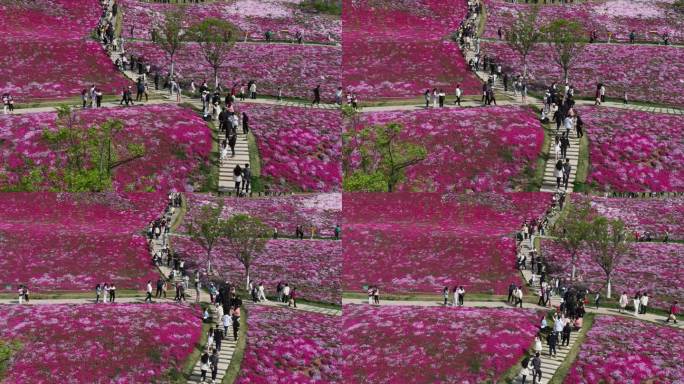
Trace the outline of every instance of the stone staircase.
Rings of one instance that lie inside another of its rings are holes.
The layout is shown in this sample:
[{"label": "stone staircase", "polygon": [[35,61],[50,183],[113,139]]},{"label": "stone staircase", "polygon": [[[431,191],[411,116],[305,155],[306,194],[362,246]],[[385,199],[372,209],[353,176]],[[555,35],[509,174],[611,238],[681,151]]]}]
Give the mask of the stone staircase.
[{"label": "stone staircase", "polygon": [[[571,332],[568,346],[560,346],[560,336],[559,339],[559,343],[556,347],[556,355],[554,356],[549,355],[549,349],[544,340],[542,341],[543,345],[542,351],[540,356],[541,360],[541,370],[542,374],[541,379],[537,382],[540,384],[548,384],[557,371],[565,360],[578,339],[578,331]],[[522,384],[522,377],[520,373],[512,383],[518,384]],[[526,378],[526,383],[532,383],[532,374]]]},{"label": "stone staircase", "polygon": [[[549,145],[549,158],[546,163],[542,185],[540,191],[543,192],[557,192],[555,176],[554,178],[555,158],[555,152],[554,148],[555,144],[555,128],[552,128],[552,131],[547,133],[551,138]],[[572,193],[576,176],[579,159],[580,140],[573,130],[569,134],[569,141],[570,145],[567,149],[566,158],[569,160],[572,167],[568,183],[568,188],[564,189],[562,182],[559,190]],[[563,134],[564,130],[562,127],[558,132]]]},{"label": "stone staircase", "polygon": [[[218,353],[219,358],[217,374],[215,383],[221,383],[230,364],[238,342],[233,337],[233,331],[232,322],[225,334],[221,344],[221,349]],[[204,383],[201,379],[201,360],[198,360],[193,369],[192,373],[188,379],[187,383],[195,384]],[[210,312],[214,321],[212,326],[222,327],[221,322],[218,315],[212,305]],[[206,383],[211,383],[211,369],[208,369],[206,376]],[[215,348],[215,344],[213,345],[206,345],[205,350],[209,353],[210,357],[212,349]],[[242,317],[240,321],[242,325]]]},{"label": "stone staircase", "polygon": [[[250,168],[252,168],[249,155],[247,135],[242,133],[242,128],[238,127],[238,133],[235,148],[235,155],[233,158],[229,149],[226,158],[220,159],[219,176],[218,188],[220,192],[225,192],[234,191],[235,184],[233,170],[237,164],[243,169],[245,164],[250,164]],[[218,133],[219,145],[219,154],[221,154],[221,144],[226,137],[223,133]]]}]

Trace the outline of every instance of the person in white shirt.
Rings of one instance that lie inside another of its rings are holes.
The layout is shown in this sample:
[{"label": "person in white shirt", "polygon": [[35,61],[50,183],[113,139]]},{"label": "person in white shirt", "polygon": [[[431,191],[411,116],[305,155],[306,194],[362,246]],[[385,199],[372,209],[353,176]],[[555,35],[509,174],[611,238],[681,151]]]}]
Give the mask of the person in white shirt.
[{"label": "person in white shirt", "polygon": [[628,303],[628,297],[626,293],[627,292],[623,292],[619,300],[619,309],[618,307],[619,313],[623,313],[621,312],[624,311]]},{"label": "person in white shirt", "polygon": [[148,280],[146,288],[146,297],[145,302],[147,302],[151,303],[152,301],[152,285],[151,280]]},{"label": "person in white shirt", "polygon": [[285,302],[289,302],[289,298],[291,290],[291,289],[288,284],[284,284],[286,285],[283,288],[283,301]]},{"label": "person in white shirt", "polygon": [[265,295],[265,290],[263,284],[264,283],[260,283],[258,287],[258,300],[261,301],[268,301]]},{"label": "person in white shirt", "polygon": [[648,305],[649,298],[646,292],[641,296],[640,303],[640,310],[641,314],[646,314]]},{"label": "person in white shirt", "polygon": [[229,314],[224,314],[222,318],[222,324],[224,328],[224,334],[228,335],[228,328],[230,325],[232,320]]},{"label": "person in white shirt", "polygon": [[462,91],[460,87],[460,84],[456,85],[455,96],[456,99],[454,103],[458,105],[459,106],[461,106],[460,102],[461,102]]}]

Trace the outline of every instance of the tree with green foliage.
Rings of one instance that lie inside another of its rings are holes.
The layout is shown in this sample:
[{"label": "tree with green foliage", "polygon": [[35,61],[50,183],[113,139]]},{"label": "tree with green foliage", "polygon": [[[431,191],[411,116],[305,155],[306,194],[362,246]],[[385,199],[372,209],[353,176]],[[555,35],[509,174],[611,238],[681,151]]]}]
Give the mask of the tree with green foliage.
[{"label": "tree with green foliage", "polygon": [[0,340],[0,381],[4,377],[11,362],[12,356],[21,348],[21,344],[18,342],[9,342]]},{"label": "tree with green foliage", "polygon": [[[344,157],[342,166],[346,168],[344,180],[344,191],[373,191],[392,192],[398,183],[405,178],[405,169],[424,160],[427,155],[427,149],[422,145],[413,143],[400,137],[404,127],[398,123],[389,123],[382,125],[376,125],[360,129],[353,126],[343,134]],[[359,165],[352,169],[352,163]],[[358,161],[351,159],[358,157]]]},{"label": "tree with green foliage", "polygon": [[629,248],[624,222],[618,219],[613,220],[600,216],[593,219],[589,225],[586,242],[592,261],[599,266],[606,276],[607,298],[610,299],[612,292],[612,283],[613,271]]},{"label": "tree with green foliage", "polygon": [[527,60],[532,50],[541,39],[542,35],[537,27],[539,11],[539,7],[536,5],[531,7],[520,9],[516,15],[512,17],[512,23],[505,31],[505,39],[508,45],[516,52],[520,55],[523,66],[523,77],[527,77],[528,67]]},{"label": "tree with green foliage", "polygon": [[304,0],[300,3],[300,7],[306,10],[312,10],[318,12],[335,15],[342,15],[342,0]]},{"label": "tree with green foliage", "polygon": [[269,239],[272,230],[259,219],[245,214],[237,214],[228,219],[225,225],[224,236],[234,256],[245,268],[246,284],[246,289],[249,289],[250,277],[250,268],[253,263],[263,251]]},{"label": "tree with green foliage", "polygon": [[128,138],[122,137],[123,123],[118,120],[110,120],[86,128],[73,110],[67,106],[60,106],[57,111],[57,130],[45,130],[42,138],[49,148],[59,155],[63,155],[64,160],[60,167],[58,172],[48,175],[48,179],[53,185],[53,189],[66,190],[72,192],[97,192],[107,190],[111,187],[112,177],[112,172],[115,168],[145,156],[145,147],[143,143],[133,142]]},{"label": "tree with green foliage", "polygon": [[161,25],[153,30],[155,34],[153,41],[165,52],[169,60],[170,66],[169,74],[172,79],[174,75],[175,56],[181,48],[187,36],[184,26],[186,15],[186,10],[185,6],[174,6],[164,13],[164,20]]},{"label": "tree with green foliage", "polygon": [[585,242],[590,230],[590,224],[593,213],[591,206],[588,200],[583,199],[567,204],[563,215],[558,222],[555,223],[551,231],[553,236],[557,237],[559,244],[570,253],[572,269],[571,276],[571,281],[575,281],[576,271],[577,257],[580,250],[585,246]]},{"label": "tree with green foliage", "polygon": [[569,81],[569,72],[585,48],[587,42],[583,25],[578,22],[565,19],[556,19],[543,27],[542,31],[548,44],[553,48],[553,59],[562,69],[565,83]]},{"label": "tree with green foliage", "polygon": [[223,201],[215,206],[209,204],[202,206],[198,214],[193,217],[187,225],[187,233],[192,240],[205,251],[207,264],[207,273],[212,274],[212,264],[213,256],[212,252],[217,245],[224,239],[226,229],[227,221],[221,217],[224,206]]},{"label": "tree with green foliage", "polygon": [[230,22],[213,18],[208,18],[190,28],[189,35],[192,39],[198,43],[203,57],[210,66],[212,68],[215,82],[215,87],[218,87],[219,82],[218,77],[218,71],[229,56],[230,51],[233,47],[239,38],[240,30]]}]

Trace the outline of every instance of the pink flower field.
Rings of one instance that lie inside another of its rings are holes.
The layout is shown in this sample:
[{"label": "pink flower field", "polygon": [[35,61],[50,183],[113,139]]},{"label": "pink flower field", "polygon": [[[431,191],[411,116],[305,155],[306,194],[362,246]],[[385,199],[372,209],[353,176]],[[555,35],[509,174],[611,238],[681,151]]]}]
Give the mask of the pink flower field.
[{"label": "pink flower field", "polygon": [[[195,183],[201,183],[205,177],[199,169],[207,164],[211,148],[211,133],[207,126],[197,114],[189,109],[171,105],[152,105],[139,107],[123,108],[91,109],[77,112],[78,117],[84,126],[88,127],[103,122],[108,119],[117,119],[125,123],[121,143],[127,144],[128,140],[144,144],[146,153],[143,157],[119,166],[113,170],[113,189],[119,191],[167,191],[171,189],[192,191]],[[45,178],[51,173],[58,172],[63,160],[62,156],[50,151],[42,139],[41,132],[46,129],[55,129],[56,113],[36,113],[13,116],[0,116],[0,159],[3,165],[0,169],[0,189],[11,189],[31,170],[38,169]],[[36,187],[50,187],[45,180]]]},{"label": "pink flower field", "polygon": [[266,177],[271,190],[293,192],[303,191],[308,192],[333,192],[341,190],[341,131],[342,119],[339,111],[294,107],[241,104],[240,111],[248,113],[250,129],[255,136],[261,162],[261,176]]},{"label": "pink flower field", "polygon": [[[541,152],[544,139],[543,130],[532,110],[520,107],[495,107],[483,109],[477,108],[411,111],[375,112],[362,114],[361,125],[366,126],[396,122],[403,125],[402,139],[426,146],[428,157],[421,163],[408,167],[405,172],[406,178],[396,188],[401,191],[460,192],[469,190],[478,192],[518,190],[526,186],[536,167],[536,161]],[[358,166],[359,155],[355,150],[351,155],[352,166]]]},{"label": "pink flower field", "polygon": [[426,88],[444,88],[451,93],[458,82],[466,94],[477,93],[480,83],[469,70],[457,44],[448,41],[448,36],[456,30],[465,16],[467,9],[466,1],[460,0],[446,2],[431,0],[410,0],[402,2],[372,1],[357,2],[345,0],[343,4],[343,50],[344,86],[364,99],[410,98],[419,97]]},{"label": "pink flower field", "polygon": [[8,384],[32,383],[37,384],[60,383],[135,383],[168,382],[168,373],[179,371],[199,340],[201,331],[200,320],[188,307],[171,304],[157,304],[153,306],[112,304],[108,305],[41,305],[31,306],[5,305],[0,307],[0,340],[20,343],[20,349],[13,355],[2,382]]},{"label": "pink flower field", "polygon": [[13,0],[0,3],[0,35],[3,39],[17,42],[27,39],[38,39],[71,40],[86,37],[96,27],[100,14],[101,9],[97,0]]},{"label": "pink flower field", "polygon": [[523,356],[523,352],[530,347],[537,330],[538,313],[530,310],[506,309],[490,309],[392,306],[376,307],[361,305],[345,305],[343,315],[342,351],[344,360],[343,375],[345,382],[362,383],[454,383],[471,384],[497,381],[507,370],[516,365]]},{"label": "pink flower field", "polygon": [[340,317],[276,307],[256,306],[249,306],[248,317],[247,345],[236,384],[260,384],[319,383],[330,383],[341,382],[341,366]]},{"label": "pink flower field", "polygon": [[[569,73],[570,82],[576,89],[575,95],[594,98],[596,83],[603,82],[606,86],[606,96],[622,99],[624,89],[627,88],[628,99],[632,101],[643,101],[684,107],[680,94],[684,89],[684,50],[673,46],[666,47],[653,45],[643,46],[634,46],[627,44],[589,44]],[[555,81],[562,83],[563,72],[551,59],[551,48],[542,45],[534,50],[528,59],[528,65],[531,89],[540,90]],[[481,42],[482,52],[500,61],[505,71],[512,71],[516,74],[523,73],[519,55],[510,49],[505,43],[491,42]]]},{"label": "pink flower field", "polygon": [[[239,0],[227,2],[211,2],[196,4],[188,4],[187,9],[188,19],[186,23],[188,26],[207,18],[218,18],[232,22],[237,26],[253,40],[265,40],[264,34],[268,29],[275,34],[274,39],[281,40],[293,40],[297,31],[302,32],[305,41],[328,43],[330,37],[334,41],[339,41],[341,33],[341,22],[338,17],[321,14],[306,13],[299,9],[298,5],[299,1],[288,1],[268,0],[264,1],[248,0]],[[164,19],[164,13],[176,5],[144,3],[136,0],[124,0],[120,2],[125,16],[122,30],[124,37],[150,40],[152,28],[161,24]]]},{"label": "pink flower field", "polygon": [[[599,34],[599,41],[607,41],[609,32],[611,34],[611,41],[629,42],[629,33],[634,30],[637,35],[637,41],[662,42],[661,35],[666,33],[670,36],[670,40],[675,43],[684,41],[684,23],[681,17],[667,17],[666,12],[673,1],[627,0],[610,0],[588,4],[573,3],[565,4],[548,4],[540,8],[540,25],[557,18],[562,18],[580,22],[584,25],[587,32],[594,30]],[[511,16],[532,6],[521,2],[514,4],[500,0],[486,0],[487,20],[484,37],[491,38],[497,38],[497,28],[507,29],[511,21]]]},{"label": "pink flower field", "polygon": [[343,243],[344,250],[343,289],[347,291],[363,291],[366,285],[379,285],[381,292],[396,293],[419,293],[438,294],[444,286],[463,285],[466,291],[493,294],[506,294],[508,284],[520,282],[520,276],[515,267],[516,252],[513,234],[522,224],[524,220],[539,217],[548,207],[551,195],[536,193],[520,194],[441,197],[437,194],[422,194],[419,199],[409,193],[392,194],[344,194],[343,201],[346,233]]},{"label": "pink flower field", "polygon": [[[237,43],[219,72],[219,81],[226,86],[231,87],[235,82],[246,83],[250,80],[256,80],[258,95],[277,95],[277,89],[281,86],[283,97],[313,99],[313,90],[317,85],[321,84],[321,99],[328,101],[333,100],[335,90],[341,85],[341,69],[342,51],[339,47],[319,45],[260,44]],[[183,46],[175,59],[175,72],[178,77],[187,81],[194,80],[199,85],[205,80],[213,82],[213,71],[202,57],[198,45],[189,42]],[[162,50],[150,42],[132,42],[127,45],[127,52],[137,57],[142,57],[154,67],[159,68],[161,76],[168,72],[170,64]]]},{"label": "pink flower field", "polygon": [[579,353],[564,381],[567,384],[591,384],[595,383],[618,384],[661,383],[681,383],[684,376],[684,366],[681,362],[684,357],[684,332],[669,327],[661,326],[644,321],[614,316],[598,316],[595,321],[580,349]]},{"label": "pink flower field", "polygon": [[11,41],[0,38],[0,51],[12,53],[0,55],[0,65],[3,69],[0,73],[0,92],[11,92],[17,102],[32,102],[49,99],[77,98],[83,90],[94,84],[106,94],[119,94],[124,86],[132,83],[117,72],[115,67],[97,42],[89,40],[31,40]]},{"label": "pink flower field", "polygon": [[120,289],[142,290],[146,281],[156,277],[151,265],[146,241],[142,233],[147,223],[162,213],[166,196],[158,194],[69,194],[47,193],[0,193],[3,210],[0,220],[0,279],[3,290],[14,292],[18,284],[28,284],[33,292],[64,291],[91,291],[99,283],[113,283]]},{"label": "pink flower field", "polygon": [[[642,292],[646,291],[651,299],[650,305],[668,309],[673,299],[684,303],[684,283],[681,278],[681,273],[684,269],[684,245],[676,243],[633,243],[630,252],[621,258],[615,268],[612,283],[613,294],[617,297],[624,291],[633,296],[637,291]],[[568,252],[558,244],[552,241],[542,241],[542,253],[551,269],[550,274],[569,280],[571,271],[571,258]],[[578,267],[579,281],[585,284],[593,291],[605,288],[605,274],[596,263],[592,261],[589,253],[582,250],[578,256]]]},{"label": "pink flower field", "polygon": [[684,127],[684,116],[652,113],[612,108],[582,107],[578,109],[586,125],[585,131],[589,138],[589,148],[590,170],[587,182],[595,184],[600,190],[608,190],[633,192],[644,191],[665,192],[684,191],[684,141],[680,135],[681,127]]},{"label": "pink flower field", "polygon": [[311,226],[316,227],[316,236],[325,237],[334,237],[334,227],[342,222],[342,195],[338,193],[328,194],[307,194],[289,195],[278,197],[243,199],[232,197],[221,198],[206,194],[187,194],[186,198],[188,209],[184,217],[184,221],[180,231],[186,232],[185,226],[197,214],[201,212],[201,207],[210,204],[214,206],[221,200],[224,205],[224,217],[228,218],[232,215],[239,213],[257,217],[270,227],[277,228],[281,237],[294,237],[296,225],[303,225],[306,231],[310,231]]},{"label": "pink flower field", "polygon": [[624,198],[604,198],[591,196],[591,205],[599,214],[611,218],[623,220],[628,228],[632,231],[637,231],[642,234],[648,231],[657,238],[663,238],[667,231],[671,240],[684,240],[684,223],[682,219],[684,215],[684,197],[675,197],[646,199]]},{"label": "pink flower field", "polygon": [[[263,282],[267,295],[275,296],[278,282],[288,282],[291,287],[296,287],[300,299],[339,304],[341,303],[340,277],[342,265],[342,245],[340,241],[318,240],[271,239],[267,244],[265,249],[253,262],[250,271],[251,280],[257,284]],[[221,281],[227,280],[234,284],[244,285],[245,279],[244,267],[234,257],[228,245],[219,244],[213,251],[212,269],[218,272]],[[173,237],[172,246],[175,252],[188,262],[187,267],[193,270],[199,269],[205,272],[207,267],[206,252],[187,237]]]}]

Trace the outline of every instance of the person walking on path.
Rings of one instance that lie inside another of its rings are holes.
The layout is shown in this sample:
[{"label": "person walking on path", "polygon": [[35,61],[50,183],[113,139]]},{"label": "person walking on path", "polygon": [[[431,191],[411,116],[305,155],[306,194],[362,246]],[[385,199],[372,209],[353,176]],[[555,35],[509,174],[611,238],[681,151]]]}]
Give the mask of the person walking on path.
[{"label": "person walking on path", "polygon": [[624,311],[628,303],[628,297],[626,292],[623,292],[619,299],[619,301],[618,312],[621,313]]},{"label": "person walking on path", "polygon": [[114,284],[111,284],[109,287],[109,298],[111,303],[114,303],[116,298],[116,288]]},{"label": "person walking on path", "polygon": [[542,377],[541,364],[540,354],[541,353],[537,352],[532,360],[533,370],[533,381],[531,382],[535,383],[540,382]]},{"label": "person walking on path", "polygon": [[555,357],[556,355],[556,346],[558,342],[558,334],[555,330],[551,332],[547,338],[547,343],[549,347],[549,355]]},{"label": "person walking on path", "polygon": [[449,288],[445,286],[443,289],[443,294],[444,306],[447,306],[448,304],[449,292]]},{"label": "person walking on path", "polygon": [[455,91],[455,99],[454,104],[456,104],[459,106],[461,106],[461,101],[462,91],[460,87],[460,84],[457,84]]},{"label": "person walking on path", "polygon": [[320,105],[320,84],[313,89],[314,100],[313,98],[312,105]]},{"label": "person walking on path", "polygon": [[465,290],[463,286],[459,286],[458,293],[458,305],[463,307],[464,303]]},{"label": "person walking on path", "polygon": [[634,316],[638,316],[640,312],[640,308],[641,296],[639,292],[637,292],[633,298],[634,314]]},{"label": "person walking on path", "polygon": [[102,286],[99,284],[97,284],[95,288],[96,296],[96,300],[95,302],[96,304],[99,303],[102,292]]},{"label": "person walking on path", "polygon": [[201,383],[204,383],[206,380],[206,376],[207,372],[209,369],[209,362],[210,358],[209,354],[205,351],[202,355],[200,361],[201,379]]},{"label": "person walking on path", "polygon": [[219,327],[215,326],[214,329],[213,336],[216,347],[216,350],[220,352],[221,350],[221,344],[224,337],[223,331]]},{"label": "person walking on path", "polygon": [[242,182],[242,190],[245,195],[249,193],[249,191],[251,184],[251,176],[252,178],[251,170],[248,163],[245,163],[242,172],[243,179]]},{"label": "person walking on path", "polygon": [[234,341],[238,341],[238,336],[240,325],[239,321],[240,319],[240,306],[236,304],[232,307],[230,311],[230,315],[232,320],[232,324],[233,330]]},{"label": "person walking on path", "polygon": [[647,293],[645,291],[644,293],[641,297],[640,302],[640,312],[641,314],[645,314],[647,313],[648,305],[649,298]]},{"label": "person walking on path", "polygon": [[569,346],[569,342],[572,329],[572,328],[569,321],[567,321],[564,326],[562,331],[561,344],[563,346]]},{"label": "person walking on path", "polygon": [[152,303],[152,293],[153,287],[152,289],[152,284],[151,280],[148,280],[146,287],[146,297],[145,302]]},{"label": "person walking on path", "polygon": [[211,377],[212,383],[215,383],[217,375],[218,369],[219,357],[216,349],[214,347],[212,350],[212,356],[211,354],[210,359]]},{"label": "person walking on path", "polygon": [[425,105],[425,109],[428,109],[430,105],[430,93],[429,89],[425,91],[424,95]]},{"label": "person walking on path", "polygon": [[569,177],[572,170],[572,166],[570,163],[568,158],[566,158],[566,162],[563,166],[563,179],[564,189],[568,189]]}]

